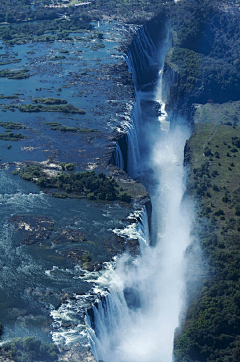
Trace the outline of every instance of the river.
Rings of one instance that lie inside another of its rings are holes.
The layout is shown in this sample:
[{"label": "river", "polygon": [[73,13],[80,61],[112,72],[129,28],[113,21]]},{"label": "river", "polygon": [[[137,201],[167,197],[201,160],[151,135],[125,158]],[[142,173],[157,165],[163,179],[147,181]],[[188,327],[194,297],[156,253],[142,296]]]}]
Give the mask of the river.
[{"label": "river", "polygon": [[[85,317],[85,308],[98,297],[89,292],[98,274],[84,268],[69,257],[73,251],[91,255],[92,271],[98,263],[109,262],[123,247],[113,229],[126,227],[128,214],[134,211],[135,206],[124,203],[97,201],[70,198],[63,200],[52,197],[43,192],[33,183],[22,180],[19,176],[11,174],[16,168],[39,162],[58,166],[60,162],[74,162],[76,170],[95,170],[105,172],[115,141],[109,140],[113,130],[121,125],[120,115],[125,104],[126,88],[122,84],[118,84],[108,72],[123,59],[123,54],[117,49],[123,39],[124,27],[116,22],[95,24],[101,26],[91,31],[72,34],[72,41],[56,41],[52,43],[42,43],[34,42],[21,45],[10,46],[1,42],[0,58],[9,64],[0,65],[0,70],[8,69],[15,70],[28,68],[32,75],[27,79],[15,79],[1,78],[1,134],[5,133],[4,122],[20,122],[22,129],[18,130],[12,129],[13,133],[21,132],[26,138],[17,142],[0,139],[1,157],[0,182],[1,187],[0,200],[0,266],[1,270],[0,293],[0,320],[4,327],[2,342],[11,341],[17,337],[32,336],[46,342],[54,341],[59,344],[70,344],[77,341],[87,344]],[[82,108],[86,111],[85,115],[50,112],[20,112],[17,106],[32,102],[35,97],[48,97],[63,98],[69,103]],[[80,128],[81,132],[63,132],[51,129],[49,122]],[[105,38],[98,41],[97,34],[100,29]],[[16,57],[21,61],[11,64]],[[60,56],[59,62],[54,56]],[[121,91],[125,99],[120,96]]]}]

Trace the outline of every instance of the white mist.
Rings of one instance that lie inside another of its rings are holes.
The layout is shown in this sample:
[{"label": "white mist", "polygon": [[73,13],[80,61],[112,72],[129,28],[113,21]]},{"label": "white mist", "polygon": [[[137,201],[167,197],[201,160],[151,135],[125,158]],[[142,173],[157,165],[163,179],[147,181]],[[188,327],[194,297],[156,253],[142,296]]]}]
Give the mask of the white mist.
[{"label": "white mist", "polygon": [[[134,124],[129,136],[130,149],[137,154],[130,154],[134,163],[132,167],[134,176],[138,173],[150,192],[153,210],[152,209],[151,242],[148,238],[148,228],[146,214],[142,220],[142,225],[139,229],[141,255],[134,260],[126,254],[120,258],[116,269],[108,275],[103,276],[110,285],[110,293],[102,303],[93,308],[94,316],[89,333],[92,350],[97,360],[102,360],[106,362],[172,362],[174,333],[179,324],[179,316],[183,306],[185,289],[185,267],[184,256],[186,248],[190,243],[191,213],[187,206],[183,201],[183,196],[185,191],[184,146],[190,135],[190,130],[175,118],[174,127],[169,127],[170,118],[167,114],[162,100],[162,80],[160,75],[156,98],[162,105],[162,114],[152,127],[151,122],[146,123],[141,113],[140,99],[146,95],[137,92]],[[131,134],[138,139],[131,138]]]}]

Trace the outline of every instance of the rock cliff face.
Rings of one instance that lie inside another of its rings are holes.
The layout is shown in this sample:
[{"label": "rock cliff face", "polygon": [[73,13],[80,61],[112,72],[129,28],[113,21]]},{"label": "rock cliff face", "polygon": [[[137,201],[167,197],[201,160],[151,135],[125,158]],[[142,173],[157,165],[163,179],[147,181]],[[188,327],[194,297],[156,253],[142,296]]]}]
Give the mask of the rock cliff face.
[{"label": "rock cliff face", "polygon": [[183,116],[191,127],[193,127],[193,119],[194,109],[192,105],[196,101],[197,97],[191,93],[181,96],[179,94],[179,90],[181,74],[179,70],[175,64],[171,62],[169,54],[171,54],[172,48],[168,51],[168,53],[165,60],[163,72],[164,94],[166,105],[166,110],[173,113],[177,113]]},{"label": "rock cliff face", "polygon": [[167,36],[168,30],[168,26],[163,16],[160,16],[151,20],[138,31],[135,37],[130,45],[127,50],[127,55],[129,59],[128,63],[130,71],[133,73],[134,84],[136,89],[145,91],[147,90],[151,90],[157,79],[159,74],[159,70],[162,58],[162,56],[159,50],[161,47],[161,43],[165,41]]}]

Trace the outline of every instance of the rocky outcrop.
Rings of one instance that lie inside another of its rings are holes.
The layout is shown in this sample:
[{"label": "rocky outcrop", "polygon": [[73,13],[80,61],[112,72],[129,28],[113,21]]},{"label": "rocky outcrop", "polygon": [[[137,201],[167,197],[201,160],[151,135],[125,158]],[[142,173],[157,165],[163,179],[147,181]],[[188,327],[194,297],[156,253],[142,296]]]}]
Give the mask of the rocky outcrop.
[{"label": "rocky outcrop", "polygon": [[184,148],[184,163],[185,167],[187,164],[188,166],[191,160],[191,154],[192,152],[190,146],[189,141],[187,141]]},{"label": "rocky outcrop", "polygon": [[60,351],[61,352],[59,356],[59,361],[63,362],[67,362],[71,361],[76,362],[96,362],[96,360],[93,356],[89,348],[90,347],[85,347],[81,346],[78,342],[70,347],[62,347]]}]

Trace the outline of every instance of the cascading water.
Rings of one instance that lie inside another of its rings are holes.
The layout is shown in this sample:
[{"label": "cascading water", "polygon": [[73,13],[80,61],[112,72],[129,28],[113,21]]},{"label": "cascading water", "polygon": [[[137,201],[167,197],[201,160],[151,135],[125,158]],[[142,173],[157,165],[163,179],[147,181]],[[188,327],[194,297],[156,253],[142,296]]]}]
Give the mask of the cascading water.
[{"label": "cascading water", "polygon": [[128,174],[130,174],[133,178],[137,178],[140,174],[140,170],[138,166],[141,162],[139,139],[138,134],[139,134],[138,125],[137,119],[140,114],[140,105],[138,101],[137,100],[134,106],[134,112],[132,112],[132,124],[129,125],[128,134],[127,132],[128,152]]},{"label": "cascading water", "polygon": [[124,170],[124,160],[120,146],[118,142],[116,142],[116,146],[114,152],[112,156],[112,163],[121,169]]},{"label": "cascading water", "polygon": [[[104,277],[108,280],[110,293],[92,310],[92,315],[88,317],[89,335],[92,351],[98,361],[111,362],[173,362],[173,346],[174,332],[179,323],[179,316],[183,306],[185,285],[185,273],[184,252],[191,241],[190,234],[191,221],[188,205],[183,202],[183,197],[185,189],[184,146],[191,133],[181,117],[174,115],[174,126],[169,127],[172,118],[165,112],[162,75],[163,61],[160,61],[161,69],[158,82],[154,92],[136,91],[136,103],[133,111],[132,124],[128,133],[128,173],[133,177],[138,177],[148,190],[151,198],[152,205],[151,242],[149,238],[146,211],[142,216],[142,223],[139,227],[138,232],[140,244],[141,255],[135,259],[126,254],[119,258],[116,269],[109,275]],[[151,114],[151,109],[158,103],[161,107],[161,111],[158,117]],[[167,48],[168,41],[162,44],[162,60],[164,60]],[[141,49],[141,57],[143,52],[148,46]],[[152,55],[148,53],[147,60]],[[140,47],[139,38],[137,42]],[[145,35],[142,40],[144,43]]]}]

